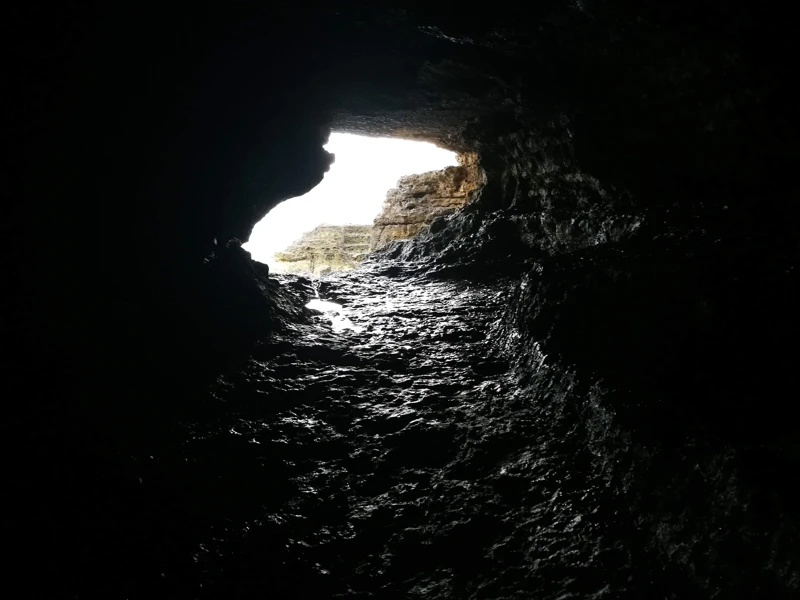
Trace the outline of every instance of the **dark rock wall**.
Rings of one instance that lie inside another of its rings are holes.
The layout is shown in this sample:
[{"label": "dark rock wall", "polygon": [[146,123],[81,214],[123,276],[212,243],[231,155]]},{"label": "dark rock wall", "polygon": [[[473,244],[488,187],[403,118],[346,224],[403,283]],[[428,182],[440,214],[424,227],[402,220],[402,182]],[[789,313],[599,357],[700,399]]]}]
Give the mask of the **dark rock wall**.
[{"label": "dark rock wall", "polygon": [[[736,40],[725,36],[734,25],[723,18],[707,35],[725,38],[678,50],[662,24],[649,24],[654,37],[646,46],[652,62],[623,86],[605,63],[594,65],[610,77],[592,96],[570,98],[571,108],[552,112],[545,123],[523,111],[490,126],[477,119],[465,133],[477,141],[488,180],[479,200],[414,241],[387,247],[386,256],[414,261],[427,260],[444,274],[465,275],[506,268],[527,271],[496,334],[498,343],[519,360],[522,378],[543,362],[554,367],[548,376],[528,384],[557,410],[576,410],[584,420],[597,465],[634,517],[651,547],[664,556],[691,593],[709,596],[734,594],[791,597],[798,592],[798,557],[791,541],[798,526],[793,496],[782,479],[797,470],[797,407],[786,400],[798,354],[792,346],[800,325],[793,307],[798,298],[795,185],[790,174],[791,152],[781,152],[779,120],[792,130],[782,103],[786,100],[741,53],[727,48]],[[768,69],[780,70],[780,56]]]}]

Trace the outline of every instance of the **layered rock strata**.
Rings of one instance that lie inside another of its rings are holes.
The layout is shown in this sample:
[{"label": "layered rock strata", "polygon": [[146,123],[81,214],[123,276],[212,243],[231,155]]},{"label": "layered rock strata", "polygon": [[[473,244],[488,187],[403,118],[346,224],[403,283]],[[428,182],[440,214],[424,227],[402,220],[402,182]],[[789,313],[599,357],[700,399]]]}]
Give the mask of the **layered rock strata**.
[{"label": "layered rock strata", "polygon": [[483,186],[484,176],[475,153],[462,153],[457,156],[459,165],[435,171],[401,177],[396,187],[388,191],[380,213],[372,225],[321,225],[306,233],[282,252],[275,253],[272,264],[274,272],[318,275],[328,272],[351,269],[364,259],[369,252],[383,247],[392,241],[410,239],[430,225],[437,218],[449,215],[461,208],[472,198],[471,194]]},{"label": "layered rock strata", "polygon": [[276,253],[272,268],[277,272],[310,274],[319,275],[327,272],[351,269],[366,256],[369,250],[372,227],[368,225],[321,225],[306,233],[282,252]]},{"label": "layered rock strata", "polygon": [[370,242],[370,250],[379,249],[392,241],[412,238],[436,219],[453,213],[467,203],[471,193],[481,186],[483,176],[474,153],[458,155],[459,166],[448,167],[442,170],[404,176],[398,182],[397,186],[388,192],[381,211],[375,220]]}]

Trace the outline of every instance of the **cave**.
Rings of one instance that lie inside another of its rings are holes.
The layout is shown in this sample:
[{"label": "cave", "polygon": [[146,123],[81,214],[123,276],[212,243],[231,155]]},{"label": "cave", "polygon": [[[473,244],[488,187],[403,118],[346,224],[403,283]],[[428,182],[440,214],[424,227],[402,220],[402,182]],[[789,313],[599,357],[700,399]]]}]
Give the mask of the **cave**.
[{"label": "cave", "polygon": [[[529,5],[493,1],[476,10],[432,4],[295,1],[287,4],[201,3],[186,11],[176,7],[16,4],[4,20],[6,62],[4,132],[2,437],[4,577],[18,598],[796,598],[800,593],[797,481],[800,447],[795,391],[798,362],[798,211],[795,167],[798,114],[792,90],[798,41],[792,20],[777,2],[547,0]],[[427,142],[456,154],[476,180],[463,207],[432,220],[408,239],[386,240],[354,270],[334,274],[319,285],[300,275],[275,275],[241,246],[269,210],[318,186],[334,159],[324,148],[332,132]],[[316,298],[339,305],[355,327],[341,330],[307,304]]]}]

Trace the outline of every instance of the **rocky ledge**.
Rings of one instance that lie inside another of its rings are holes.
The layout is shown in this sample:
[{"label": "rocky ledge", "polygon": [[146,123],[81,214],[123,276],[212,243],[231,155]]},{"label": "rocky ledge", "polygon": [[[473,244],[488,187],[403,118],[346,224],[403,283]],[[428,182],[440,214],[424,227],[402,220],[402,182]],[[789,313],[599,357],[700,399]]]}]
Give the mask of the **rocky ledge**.
[{"label": "rocky ledge", "polygon": [[410,239],[433,222],[436,218],[450,214],[464,206],[470,198],[470,193],[478,189],[482,185],[483,177],[481,169],[477,164],[477,157],[472,153],[458,155],[459,166],[448,167],[442,170],[405,176],[399,180],[397,186],[388,192],[381,211],[374,221],[370,243],[370,250],[376,250],[395,240]]},{"label": "rocky ledge", "polygon": [[318,275],[329,272],[351,269],[366,256],[370,248],[370,237],[372,233],[372,227],[368,225],[321,225],[306,233],[282,252],[276,253],[273,268],[276,272],[311,274]]}]

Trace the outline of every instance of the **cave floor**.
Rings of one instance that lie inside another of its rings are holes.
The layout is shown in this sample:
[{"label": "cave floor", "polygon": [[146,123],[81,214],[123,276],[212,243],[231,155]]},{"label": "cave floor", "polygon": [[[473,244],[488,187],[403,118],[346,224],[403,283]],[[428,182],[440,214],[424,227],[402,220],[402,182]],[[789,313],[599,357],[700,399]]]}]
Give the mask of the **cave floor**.
[{"label": "cave floor", "polygon": [[[79,436],[96,448],[82,457],[42,463],[43,469],[58,470],[59,487],[41,487],[38,524],[17,523],[21,536],[31,525],[44,532],[16,545],[17,554],[35,574],[70,598],[542,598],[688,598],[652,551],[652,535],[620,502],[620,494],[597,469],[583,422],[575,411],[571,376],[550,377],[545,363],[538,373],[522,372],[497,335],[514,281],[510,279],[449,279],[418,274],[377,262],[326,277],[318,288],[322,299],[341,304],[354,329],[335,330],[328,315],[318,314],[268,335],[250,355],[202,392],[187,388],[175,418],[151,417],[153,427],[131,424],[132,438],[113,447]],[[179,398],[162,390],[152,402],[174,407]],[[297,276],[277,276],[283,284],[311,291]]]},{"label": "cave floor", "polygon": [[153,503],[163,512],[164,487],[173,488],[171,530],[151,532],[159,548],[147,569],[164,572],[157,584],[195,597],[500,598],[650,598],[661,585],[626,519],[591,468],[578,418],[552,407],[519,380],[490,339],[510,282],[454,282],[383,272],[377,265],[326,277],[321,298],[340,303],[356,328],[335,332],[324,315],[264,340],[243,368],[219,378],[196,414],[179,424],[180,451],[171,459],[141,463],[146,484],[156,481]]}]

